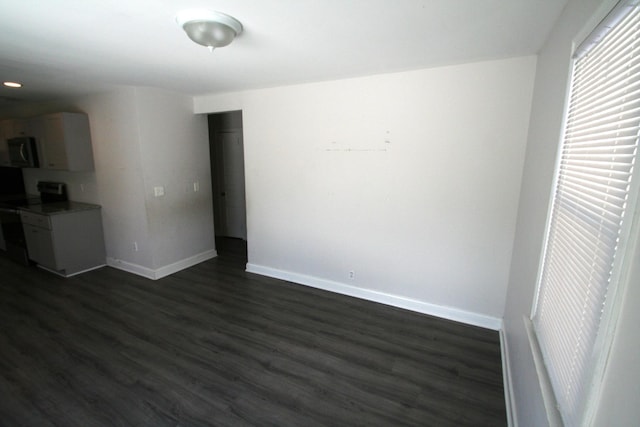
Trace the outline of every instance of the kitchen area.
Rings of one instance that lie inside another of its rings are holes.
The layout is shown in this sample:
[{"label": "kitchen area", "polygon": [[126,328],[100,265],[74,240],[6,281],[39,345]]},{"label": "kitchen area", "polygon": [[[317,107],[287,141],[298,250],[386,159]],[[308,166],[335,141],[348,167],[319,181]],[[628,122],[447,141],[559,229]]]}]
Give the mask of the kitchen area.
[{"label": "kitchen area", "polygon": [[[106,262],[101,206],[77,200],[81,194],[71,194],[67,184],[56,178],[63,178],[73,174],[90,174],[94,168],[93,154],[88,116],[83,113],[60,112],[26,118],[0,120],[0,255],[26,265],[35,266],[61,276],[68,277],[104,266]],[[82,184],[80,190],[85,191]]]}]

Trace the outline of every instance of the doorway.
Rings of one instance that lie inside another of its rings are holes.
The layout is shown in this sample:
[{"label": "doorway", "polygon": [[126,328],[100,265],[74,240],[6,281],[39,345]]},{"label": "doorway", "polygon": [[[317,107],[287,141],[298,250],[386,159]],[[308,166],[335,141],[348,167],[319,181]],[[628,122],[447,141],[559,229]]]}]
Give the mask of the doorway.
[{"label": "doorway", "polygon": [[219,255],[237,257],[242,256],[246,259],[247,234],[243,139],[241,110],[221,113],[212,114],[208,116],[211,165],[211,171],[216,248]]}]

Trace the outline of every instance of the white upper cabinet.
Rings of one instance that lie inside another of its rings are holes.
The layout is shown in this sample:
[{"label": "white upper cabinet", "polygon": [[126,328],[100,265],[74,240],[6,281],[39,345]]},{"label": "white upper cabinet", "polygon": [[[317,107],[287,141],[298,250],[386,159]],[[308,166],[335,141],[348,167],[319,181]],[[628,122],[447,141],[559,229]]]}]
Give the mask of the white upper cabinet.
[{"label": "white upper cabinet", "polygon": [[88,171],[94,169],[94,165],[88,116],[82,113],[68,113],[64,112],[34,117],[29,120],[29,133],[36,138],[40,157],[40,167],[46,169],[77,171]]}]

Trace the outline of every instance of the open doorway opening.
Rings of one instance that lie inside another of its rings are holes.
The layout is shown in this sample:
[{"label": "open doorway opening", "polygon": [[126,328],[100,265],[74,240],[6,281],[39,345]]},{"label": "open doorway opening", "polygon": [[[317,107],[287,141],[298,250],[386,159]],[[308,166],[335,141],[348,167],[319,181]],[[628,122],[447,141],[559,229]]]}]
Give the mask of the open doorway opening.
[{"label": "open doorway opening", "polygon": [[210,153],[212,169],[211,173],[213,198],[214,224],[217,252],[222,256],[244,257],[245,263],[247,258],[247,235],[243,137],[242,126],[242,111],[231,111],[229,112],[210,114],[208,118]]}]

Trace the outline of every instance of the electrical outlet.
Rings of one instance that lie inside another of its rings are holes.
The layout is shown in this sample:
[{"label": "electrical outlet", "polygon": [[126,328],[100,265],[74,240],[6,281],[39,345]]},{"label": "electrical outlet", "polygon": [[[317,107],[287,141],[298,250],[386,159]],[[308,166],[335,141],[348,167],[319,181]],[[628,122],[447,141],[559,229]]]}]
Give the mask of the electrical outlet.
[{"label": "electrical outlet", "polygon": [[199,181],[195,181],[194,183],[193,181],[193,190],[194,192],[198,192],[200,188],[200,184]]},{"label": "electrical outlet", "polygon": [[154,195],[155,197],[159,197],[164,196],[165,192],[165,190],[163,186],[157,186],[155,187],[154,188]]},{"label": "electrical outlet", "polygon": [[353,280],[355,277],[355,273],[352,269],[352,271],[349,271],[349,279]]},{"label": "electrical outlet", "polygon": [[134,241],[133,243],[134,251],[138,252],[137,251],[139,250],[138,246],[137,241]]}]

